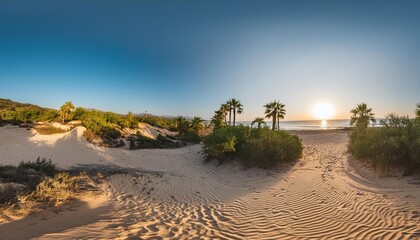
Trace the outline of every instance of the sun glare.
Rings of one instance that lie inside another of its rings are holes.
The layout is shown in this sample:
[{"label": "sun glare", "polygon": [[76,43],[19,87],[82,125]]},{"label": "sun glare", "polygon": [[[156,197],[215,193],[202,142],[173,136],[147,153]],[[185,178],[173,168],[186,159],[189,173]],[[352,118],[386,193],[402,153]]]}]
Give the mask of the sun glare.
[{"label": "sun glare", "polygon": [[334,109],[332,105],[330,103],[326,102],[320,102],[314,105],[313,111],[315,118],[322,120],[326,120],[331,119],[334,115]]}]

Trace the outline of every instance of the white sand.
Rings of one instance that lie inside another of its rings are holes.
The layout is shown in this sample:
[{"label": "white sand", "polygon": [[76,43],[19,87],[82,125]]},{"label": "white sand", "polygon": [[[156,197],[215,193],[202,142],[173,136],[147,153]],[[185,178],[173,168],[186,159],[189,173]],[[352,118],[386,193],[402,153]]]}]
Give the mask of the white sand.
[{"label": "white sand", "polygon": [[292,168],[284,172],[253,169],[243,170],[240,166],[234,165],[217,167],[213,164],[204,164],[200,144],[177,149],[159,150],[138,150],[112,149],[96,147],[86,142],[81,136],[83,128],[78,126],[69,133],[46,136],[39,135],[27,130],[4,126],[0,131],[0,164],[17,164],[22,160],[32,160],[38,156],[50,158],[60,167],[66,168],[78,164],[101,164],[128,167],[151,172],[126,175],[115,175],[109,178],[106,199],[95,199],[71,208],[76,211],[47,212],[0,225],[0,239],[20,239],[31,238],[54,239],[126,239],[130,238],[155,239],[169,238],[174,239],[208,238],[239,239],[420,239],[420,186],[413,177],[397,178],[377,178],[359,164],[350,159],[346,151],[348,139],[346,133],[329,131],[321,132],[300,132],[305,146],[303,158]]}]

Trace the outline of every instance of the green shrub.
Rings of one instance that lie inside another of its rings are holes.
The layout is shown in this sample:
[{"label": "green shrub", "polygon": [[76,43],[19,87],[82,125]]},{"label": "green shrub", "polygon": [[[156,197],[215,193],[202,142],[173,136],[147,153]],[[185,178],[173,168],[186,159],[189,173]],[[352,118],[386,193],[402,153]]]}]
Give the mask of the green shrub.
[{"label": "green shrub", "polygon": [[191,143],[200,143],[201,139],[201,138],[198,133],[191,130],[189,131],[188,131],[182,135],[179,136],[179,139],[186,142]]},{"label": "green shrub", "polygon": [[142,149],[161,148],[175,148],[179,147],[178,143],[171,140],[159,134],[156,140],[142,135],[138,132],[137,136],[132,136],[130,139],[130,146],[129,146],[131,150],[138,149]]},{"label": "green shrub", "polygon": [[256,166],[262,168],[270,168],[276,166],[280,162],[284,163],[291,162],[301,157],[303,148],[300,140],[297,136],[288,134],[287,132],[281,131],[274,131],[264,128],[262,129],[254,129],[251,137],[242,148],[243,150],[243,162],[245,166]]},{"label": "green shrub", "polygon": [[408,173],[420,169],[420,123],[405,117],[401,117],[391,114],[386,116],[386,120],[380,122],[384,127],[367,127],[369,128],[360,127],[352,129],[350,135],[349,150],[352,155],[359,159],[369,162],[373,167],[378,168],[383,171],[389,170],[396,167],[402,167],[406,169]]},{"label": "green shrub", "polygon": [[97,111],[92,110],[94,111],[86,111],[81,117],[82,125],[92,132],[90,132],[86,134],[93,135],[90,133],[92,133],[97,136],[99,136],[103,138],[114,139],[121,137],[121,135],[120,131],[116,129],[116,125],[109,121],[111,120],[110,115]]},{"label": "green shrub", "polygon": [[39,118],[38,117],[37,121],[58,121],[60,117],[59,112],[56,110],[46,110],[48,111],[43,112]]},{"label": "green shrub", "polygon": [[45,126],[41,127],[37,127],[35,128],[39,134],[47,135],[61,133],[67,132],[67,130],[66,130],[52,126]]},{"label": "green shrub", "polygon": [[31,187],[36,186],[44,177],[49,176],[54,176],[57,170],[54,164],[52,164],[51,160],[46,160],[45,158],[41,158],[39,156],[35,162],[22,162],[17,166],[0,166],[0,178],[3,181],[8,182],[23,183]]},{"label": "green shrub", "polygon": [[217,129],[211,134],[204,138],[204,152],[207,156],[208,161],[214,159],[219,161],[219,163],[238,159],[244,166],[251,167],[270,168],[282,163],[292,162],[301,156],[303,148],[299,138],[284,131],[272,131],[267,128],[253,129],[243,126],[235,126]]}]

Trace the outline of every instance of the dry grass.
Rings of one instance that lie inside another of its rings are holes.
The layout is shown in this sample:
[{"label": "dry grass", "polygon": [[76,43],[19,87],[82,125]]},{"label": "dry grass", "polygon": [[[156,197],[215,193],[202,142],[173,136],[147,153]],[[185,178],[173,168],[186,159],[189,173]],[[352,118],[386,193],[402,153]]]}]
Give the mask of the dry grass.
[{"label": "dry grass", "polygon": [[40,127],[36,127],[35,129],[39,134],[48,135],[62,133],[68,132],[68,130],[66,130],[52,126],[38,126]]},{"label": "dry grass", "polygon": [[66,172],[61,172],[52,177],[45,177],[36,187],[34,191],[29,192],[25,191],[17,195],[14,201],[9,202],[0,206],[0,222],[7,221],[20,217],[26,216],[36,212],[38,212],[48,208],[55,208],[65,203],[80,199],[87,196],[100,194],[95,181],[85,173],[83,173],[76,175],[71,175]]}]

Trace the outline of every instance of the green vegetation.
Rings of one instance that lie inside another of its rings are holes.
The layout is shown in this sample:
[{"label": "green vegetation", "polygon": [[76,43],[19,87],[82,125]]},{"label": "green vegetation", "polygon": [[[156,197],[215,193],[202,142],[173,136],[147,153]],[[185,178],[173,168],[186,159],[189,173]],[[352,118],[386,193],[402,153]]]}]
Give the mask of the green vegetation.
[{"label": "green vegetation", "polygon": [[44,126],[40,127],[35,127],[35,128],[39,134],[48,135],[54,134],[67,132],[67,130],[66,130],[52,126]]},{"label": "green vegetation", "polygon": [[51,162],[51,160],[47,160],[43,158],[38,157],[35,162],[21,162],[17,167],[13,166],[0,166],[0,182],[11,182],[24,184],[32,188],[36,186],[44,177],[48,176],[52,177],[57,171],[56,167]]},{"label": "green vegetation", "polygon": [[[124,123],[122,123],[122,117],[118,117],[113,114],[100,112],[95,110],[90,110],[92,111],[85,110],[84,114],[81,115],[79,119],[81,120],[82,124],[89,132],[85,133],[86,140],[91,140],[97,138],[101,138],[107,140],[114,140],[120,137],[121,134],[117,127],[121,128]],[[90,135],[90,138],[86,137],[86,135]]]},{"label": "green vegetation", "polygon": [[72,112],[76,109],[75,108],[71,101],[66,101],[60,108],[60,116],[62,120],[63,123],[65,123],[65,121],[68,121],[72,119],[71,116]]},{"label": "green vegetation", "polygon": [[179,147],[179,143],[160,135],[155,139],[157,140],[147,137],[146,137],[138,133],[136,137],[130,137],[129,142],[130,140],[130,146],[129,146],[131,150],[138,149],[142,149],[161,148],[175,148]]},{"label": "green vegetation", "polygon": [[359,104],[358,104],[356,108],[350,111],[352,115],[350,125],[365,128],[369,125],[370,122],[375,123],[376,121],[372,109],[367,107],[367,104],[363,103]]},{"label": "green vegetation", "polygon": [[[137,120],[135,116],[132,112],[128,112],[127,116],[126,117],[126,122],[128,127],[133,129],[138,127],[138,118]],[[120,126],[121,128],[121,125]]]},{"label": "green vegetation", "polygon": [[386,119],[381,121],[382,127],[368,127],[369,122],[374,121],[374,115],[371,109],[364,104],[351,111],[354,117],[357,112],[356,116],[352,122],[355,126],[351,131],[350,136],[349,151],[357,158],[367,162],[382,171],[387,171],[396,168],[403,168],[407,174],[420,170],[420,121],[399,116],[395,114],[386,115]]},{"label": "green vegetation", "polygon": [[139,122],[142,122],[147,123],[153,126],[163,128],[168,129],[172,131],[176,131],[176,122],[174,119],[170,118],[161,117],[149,115],[145,115],[145,116],[138,117]]},{"label": "green vegetation", "polygon": [[[243,112],[243,106],[240,102],[240,101],[233,98],[232,98],[225,103],[220,106],[219,110],[215,111],[215,113],[211,120],[211,124],[213,125],[216,130],[225,126],[235,126],[236,124],[236,114],[242,114]],[[227,116],[229,116],[229,121],[226,120]],[[232,120],[232,114],[233,116],[233,123]]]},{"label": "green vegetation", "polygon": [[266,118],[271,118],[273,122],[272,125],[272,130],[279,129],[279,119],[284,119],[285,113],[286,115],[286,110],[283,108],[286,106],[278,101],[274,100],[274,101],[264,105],[265,109]]},{"label": "green vegetation", "polygon": [[[118,114],[110,112],[104,112],[96,110],[90,110],[80,107],[75,108],[71,101],[67,101],[61,106],[59,111],[30,104],[24,104],[5,99],[0,99],[0,123],[11,123],[17,125],[28,122],[49,121],[60,121],[63,123],[73,120],[79,120],[83,126],[87,129],[84,133],[84,137],[90,142],[95,142],[103,146],[116,147],[123,146],[124,142],[120,138],[127,133],[126,128],[133,129],[138,129],[138,122],[144,122],[156,127],[168,129],[172,131],[178,131],[178,139],[185,142],[193,142],[197,143],[201,141],[201,137],[197,133],[203,129],[202,119],[196,116],[191,122],[182,117],[177,119],[173,119],[148,115],[140,117],[135,115],[131,112],[126,115]],[[175,147],[174,140],[161,136],[160,140],[152,140],[157,142],[151,142],[145,138],[140,138],[132,144],[134,149],[143,146],[147,148],[151,146],[158,147]],[[51,126],[40,126],[35,127],[40,134],[51,134],[67,132],[61,129]],[[136,134],[131,137],[137,137],[140,135]]]},{"label": "green vegetation", "polygon": [[7,99],[0,99],[0,119],[2,119],[2,122],[11,123],[17,125],[24,122],[49,121],[57,120],[58,116],[58,111],[52,109],[44,108],[35,105],[15,102]]},{"label": "green vegetation", "polygon": [[0,189],[0,205],[13,201],[16,201],[19,194],[23,192],[27,192],[35,190],[36,186],[46,177],[53,177],[57,170],[55,166],[51,162],[51,160],[48,161],[44,158],[40,160],[39,156],[35,162],[22,162],[17,166],[6,166],[0,165],[0,185],[7,186]]},{"label": "green vegetation", "polygon": [[233,114],[233,126],[237,125],[236,124],[236,114],[242,114],[243,112],[243,106],[240,102],[240,101],[233,98],[227,102],[227,104],[229,107],[229,125],[232,125],[231,118],[232,112]]},{"label": "green vegetation", "polygon": [[190,125],[190,129],[194,132],[198,134],[198,132],[204,128],[203,121],[204,120],[199,117],[194,117],[191,121]]},{"label": "green vegetation", "polygon": [[261,128],[263,124],[265,126],[266,124],[264,120],[264,118],[256,117],[258,118],[254,118],[256,119],[251,123],[251,127],[255,124],[257,124],[257,128]]},{"label": "green vegetation", "polygon": [[419,120],[420,116],[420,104],[419,102],[416,106],[415,115],[416,113],[416,118],[418,118]]},{"label": "green vegetation", "polygon": [[195,117],[190,121],[186,120],[186,118],[182,116],[178,116],[175,120],[176,125],[176,129],[178,132],[178,139],[187,143],[198,143],[201,141],[201,137],[199,135],[199,131],[203,129],[204,128],[203,121],[200,117]]},{"label": "green vegetation", "polygon": [[70,200],[89,194],[95,194],[98,190],[94,181],[86,174],[78,172],[72,172],[58,171],[55,165],[45,159],[38,158],[35,162],[22,162],[17,166],[0,166],[0,218],[10,219],[10,216],[24,216],[48,207],[52,207],[60,205]]},{"label": "green vegetation", "polygon": [[299,138],[284,131],[271,131],[267,128],[261,128],[253,129],[243,126],[232,126],[218,129],[204,139],[204,152],[207,156],[208,160],[216,160],[220,163],[237,160],[247,167],[273,168],[281,163],[289,163],[294,161],[301,157],[303,147]]}]

